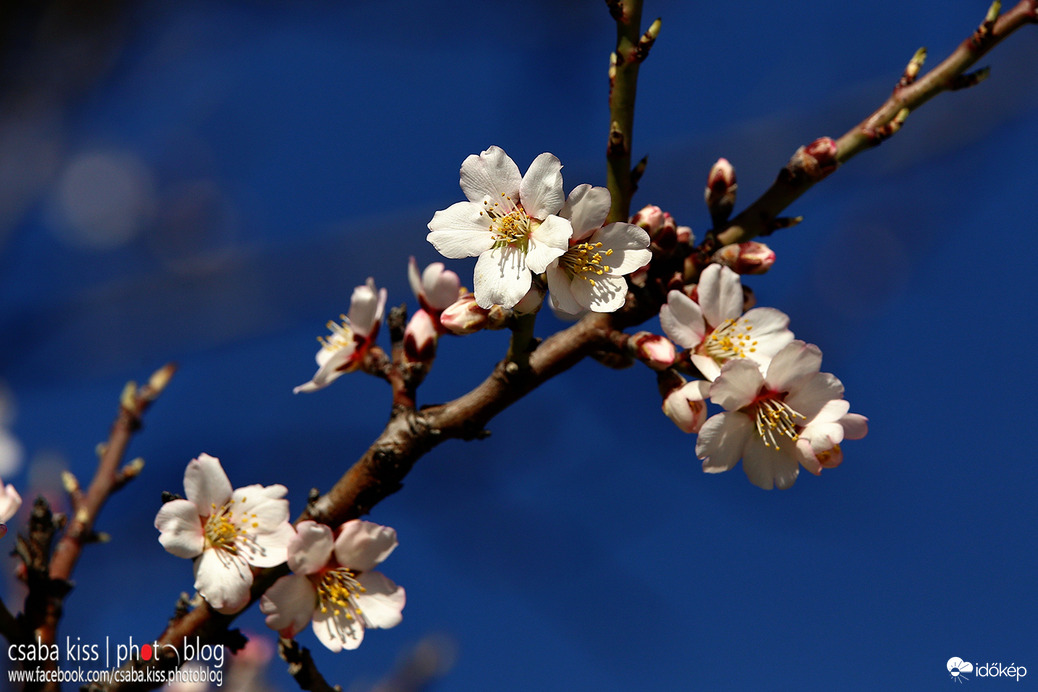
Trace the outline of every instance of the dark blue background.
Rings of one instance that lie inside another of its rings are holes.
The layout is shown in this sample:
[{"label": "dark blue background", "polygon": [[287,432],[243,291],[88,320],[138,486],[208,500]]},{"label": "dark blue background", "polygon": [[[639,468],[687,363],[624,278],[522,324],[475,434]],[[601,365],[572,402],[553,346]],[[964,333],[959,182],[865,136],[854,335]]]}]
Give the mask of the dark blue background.
[{"label": "dark blue background", "polygon": [[[396,527],[402,543],[383,571],[408,590],[402,625],[370,634],[358,652],[329,655],[309,631],[299,636],[332,682],[373,681],[392,667],[399,652],[430,633],[446,633],[457,645],[457,661],[442,690],[948,689],[947,659],[1027,665],[1036,679],[1034,357],[1036,133],[1036,29],[1027,26],[986,58],[993,76],[976,90],[943,95],[909,117],[901,135],[854,160],[788,209],[806,222],[768,239],[779,260],[769,275],[748,280],[762,303],[787,311],[797,337],[819,345],[856,411],[870,417],[870,435],[844,446],[845,464],[784,492],[760,492],[737,470],[717,477],[701,474],[693,443],[662,415],[653,375],[641,366],[619,373],[585,362],[498,416],[487,441],[445,443],[417,465],[401,492],[378,505],[370,519]],[[61,632],[89,642],[155,638],[180,592],[191,588],[191,565],[163,552],[152,524],[162,490],[181,491],[184,465],[202,451],[221,457],[234,485],[285,483],[296,515],[311,487],[326,489],[366,448],[386,420],[390,399],[385,383],[357,374],[309,396],[290,392],[313,374],[316,340],[368,275],[389,289],[389,304],[416,304],[406,284],[406,258],[439,259],[424,239],[431,214],[461,199],[457,173],[463,158],[496,143],[524,167],[543,150],[561,157],[567,191],[581,182],[604,184],[607,66],[615,32],[602,2],[455,3],[215,1],[135,4],[83,40],[14,50],[0,128],[0,371],[17,400],[16,432],[30,462],[13,480],[26,496],[56,491],[56,468],[67,467],[87,483],[123,384],[175,359],[181,369],[130,449],[148,461],[143,475],[109,502],[97,525],[114,539],[84,552]],[[663,15],[663,31],[640,75],[635,152],[651,158],[635,204],[658,203],[700,234],[710,223],[701,201],[707,169],[721,155],[738,168],[741,207],[763,191],[796,147],[823,135],[840,136],[885,99],[918,45],[940,60],[973,30],[988,8],[976,1],[839,3],[806,0],[794,3],[646,2],[646,19]],[[444,402],[479,382],[505,350],[504,333],[445,339],[420,403]],[[257,636],[274,637],[252,610],[238,621]],[[279,688],[295,688],[276,660],[270,677]],[[472,260],[449,263],[470,285]],[[537,333],[547,335],[562,325],[542,314]]]}]

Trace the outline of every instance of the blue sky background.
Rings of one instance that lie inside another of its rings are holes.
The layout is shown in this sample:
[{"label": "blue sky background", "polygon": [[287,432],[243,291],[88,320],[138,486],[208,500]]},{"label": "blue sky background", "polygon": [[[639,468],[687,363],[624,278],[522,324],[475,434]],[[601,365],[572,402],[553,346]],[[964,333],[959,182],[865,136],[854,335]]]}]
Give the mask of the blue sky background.
[{"label": "blue sky background", "polygon": [[[860,156],[789,208],[805,222],[768,239],[779,259],[769,275],[748,279],[761,304],[787,311],[797,337],[819,345],[856,411],[870,417],[869,437],[846,445],[844,465],[817,478],[806,473],[790,491],[761,492],[740,471],[704,476],[693,443],[662,415],[654,377],[642,366],[619,372],[583,363],[497,417],[485,442],[441,444],[369,518],[396,528],[402,543],[382,570],[408,590],[402,625],[369,634],[359,652],[329,655],[308,631],[300,636],[330,680],[359,690],[391,669],[401,651],[433,633],[455,642],[456,664],[436,690],[948,689],[948,658],[1028,666],[1027,688],[1038,680],[1033,397],[1036,378],[1033,315],[1038,140],[1035,29],[1026,27],[984,60],[993,75],[975,90],[944,95],[912,115],[896,138]],[[162,490],[181,492],[184,465],[202,451],[221,457],[234,485],[285,483],[295,516],[311,487],[327,489],[376,437],[388,415],[389,393],[383,382],[357,374],[309,396],[290,392],[313,374],[316,340],[368,275],[388,288],[390,304],[415,304],[406,282],[406,259],[438,260],[424,238],[431,214],[461,199],[457,170],[466,155],[499,144],[524,168],[543,150],[560,156],[567,190],[582,182],[605,184],[606,68],[614,30],[602,2],[455,3],[189,1],[138,3],[105,24],[104,40],[60,40],[61,51],[27,42],[6,63],[0,121],[0,373],[18,404],[12,429],[25,446],[27,463],[12,479],[26,497],[53,490],[58,468],[69,468],[87,483],[123,384],[175,359],[181,369],[130,449],[147,460],[145,474],[111,500],[97,523],[114,541],[85,551],[61,632],[86,641],[154,639],[191,581],[191,564],[163,552],[152,524]],[[988,7],[977,1],[839,3],[805,0],[793,3],[646,2],[646,19],[663,16],[663,31],[640,75],[634,150],[651,158],[635,202],[660,204],[700,235],[710,222],[701,201],[706,172],[720,155],[737,166],[741,208],[763,191],[796,147],[823,135],[840,136],[886,98],[914,50],[924,44],[936,62],[972,31]],[[440,356],[419,395],[422,404],[450,400],[480,381],[505,351],[505,334],[441,340]],[[261,637],[274,636],[251,611],[238,623]],[[296,689],[275,660],[270,679],[277,689]],[[473,260],[449,263],[470,284]],[[545,336],[562,325],[543,314],[537,331]],[[973,679],[969,683],[994,688],[1009,681]]]}]

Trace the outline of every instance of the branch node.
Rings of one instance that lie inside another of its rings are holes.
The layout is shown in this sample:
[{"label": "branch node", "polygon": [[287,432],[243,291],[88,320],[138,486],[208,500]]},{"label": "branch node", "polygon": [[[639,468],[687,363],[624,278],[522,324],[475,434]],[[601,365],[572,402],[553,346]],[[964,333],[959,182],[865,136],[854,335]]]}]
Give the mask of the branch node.
[{"label": "branch node", "polygon": [[634,59],[638,62],[643,62],[648,56],[649,52],[658,36],[661,26],[661,19],[657,18],[640,38],[634,52]]},{"label": "branch node", "polygon": [[955,75],[949,82],[948,89],[953,91],[972,87],[987,79],[990,74],[990,67],[985,67],[966,74]]},{"label": "branch node", "polygon": [[908,64],[902,76],[897,85],[897,89],[905,87],[913,83],[916,79],[921,68],[924,63],[927,56],[927,49],[921,46],[916,52]]}]

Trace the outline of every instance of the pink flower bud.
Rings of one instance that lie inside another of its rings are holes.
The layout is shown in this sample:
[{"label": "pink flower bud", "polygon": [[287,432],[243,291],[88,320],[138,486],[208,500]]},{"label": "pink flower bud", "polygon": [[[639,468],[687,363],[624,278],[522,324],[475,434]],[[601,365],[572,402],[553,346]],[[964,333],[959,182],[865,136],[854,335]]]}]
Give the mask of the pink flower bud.
[{"label": "pink flower bud", "polygon": [[762,274],[768,271],[774,263],[776,255],[766,244],[755,241],[749,241],[742,243],[723,247],[714,254],[713,261],[728,267],[737,273],[742,275],[753,274]]},{"label": "pink flower bud", "polygon": [[419,274],[415,257],[409,259],[408,276],[412,290],[424,310],[434,315],[446,308],[458,299],[460,284],[460,279],[456,273],[445,268],[443,263],[435,262],[427,266],[423,272]]},{"label": "pink flower bud", "polygon": [[704,380],[693,380],[671,391],[664,399],[662,406],[663,411],[684,433],[698,433],[705,421],[707,412],[706,399],[708,395],[710,383]]},{"label": "pink flower bud", "polygon": [[672,216],[667,212],[663,212],[657,205],[647,205],[637,212],[630,218],[630,222],[646,231],[650,238],[654,250],[667,252],[673,250],[677,243],[677,226]]},{"label": "pink flower bud", "polygon": [[688,226],[677,226],[676,231],[676,239],[679,244],[692,244],[694,241],[694,235],[691,228]]},{"label": "pink flower bud", "polygon": [[816,182],[824,178],[836,170],[838,163],[837,158],[838,148],[836,142],[828,137],[822,137],[805,146],[801,146],[795,153],[783,171],[783,175],[794,181],[805,176],[810,182]]},{"label": "pink flower bud", "polygon": [[633,335],[628,342],[633,355],[651,368],[658,370],[664,369],[673,364],[676,357],[676,348],[670,340],[662,336],[645,331],[641,331]]},{"label": "pink flower bud", "polygon": [[476,303],[474,294],[466,293],[442,311],[439,318],[442,327],[453,334],[460,335],[470,334],[484,329],[487,325],[489,310],[479,307]]},{"label": "pink flower bud", "polygon": [[658,206],[652,205],[647,205],[630,217],[630,223],[640,227],[652,236],[664,224],[664,213]]},{"label": "pink flower bud", "polygon": [[435,357],[438,334],[435,321],[426,310],[419,309],[410,319],[404,332],[404,354],[407,361],[414,363],[431,363]]},{"label": "pink flower bud", "polygon": [[735,204],[737,188],[736,178],[734,168],[725,158],[720,158],[710,169],[704,193],[704,198],[715,227],[722,225],[728,219]]}]

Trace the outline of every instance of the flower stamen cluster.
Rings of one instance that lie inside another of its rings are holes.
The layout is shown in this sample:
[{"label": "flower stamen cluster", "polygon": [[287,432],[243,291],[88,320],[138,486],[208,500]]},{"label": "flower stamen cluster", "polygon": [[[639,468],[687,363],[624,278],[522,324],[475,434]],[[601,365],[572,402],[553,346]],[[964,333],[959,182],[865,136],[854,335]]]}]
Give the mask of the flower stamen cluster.
[{"label": "flower stamen cluster", "polygon": [[611,256],[614,251],[612,247],[602,251],[603,243],[599,242],[582,242],[573,246],[559,258],[559,263],[569,276],[589,281],[592,286],[597,286],[596,282],[592,275],[601,276],[610,271],[610,266],[603,264],[603,258]]}]

